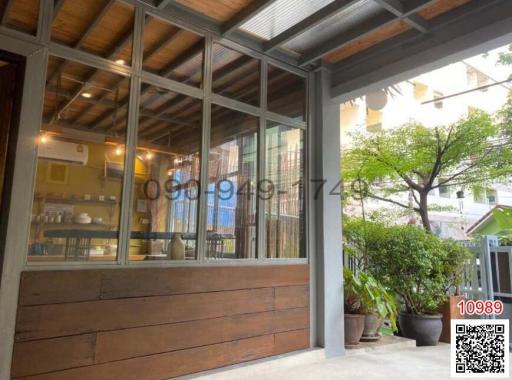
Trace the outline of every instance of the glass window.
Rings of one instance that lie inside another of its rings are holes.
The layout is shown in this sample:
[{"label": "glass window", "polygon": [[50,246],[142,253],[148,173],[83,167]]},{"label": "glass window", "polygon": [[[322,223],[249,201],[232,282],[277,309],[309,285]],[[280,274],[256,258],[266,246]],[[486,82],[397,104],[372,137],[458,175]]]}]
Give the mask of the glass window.
[{"label": "glass window", "polygon": [[2,23],[6,26],[13,29],[33,35],[36,35],[37,31],[39,8],[39,0],[12,0],[9,2],[3,1],[4,5],[0,5],[0,14],[2,18]]},{"label": "glass window", "polygon": [[137,148],[134,169],[135,173],[134,202],[132,206],[131,236],[129,251],[129,260],[192,260],[196,258],[197,225],[202,119],[202,101],[164,89],[144,84],[141,95],[140,114],[137,137]]},{"label": "glass window", "polygon": [[117,254],[121,191],[124,172],[124,152],[115,147],[125,144],[127,107],[123,105],[129,94],[129,78],[55,57],[50,57],[44,103],[44,110],[40,136],[38,142],[38,159],[30,236],[29,261],[74,261],[78,260],[101,261],[114,261]]},{"label": "glass window", "polygon": [[233,99],[253,105],[258,106],[260,102],[260,65],[257,59],[247,56],[218,44],[213,44],[212,55],[213,55],[212,76],[212,86],[213,92],[227,97]]},{"label": "glass window", "polygon": [[258,118],[239,112],[213,105],[208,170],[208,182],[207,189],[208,197],[207,228],[207,257],[213,259],[256,258],[257,221],[256,214],[257,201],[254,190],[257,179],[258,125]]},{"label": "glass window", "polygon": [[178,27],[163,21],[159,18],[148,16],[146,22],[144,29],[144,44],[143,69],[158,75],[197,87],[200,87],[202,83],[202,74],[204,51],[204,38],[191,32]]},{"label": "glass window", "polygon": [[134,19],[134,8],[120,1],[100,0],[64,0],[61,7],[57,8],[53,16],[51,38],[56,42],[94,54],[121,64],[130,64],[131,60],[132,50]]},{"label": "glass window", "polygon": [[262,183],[261,188],[265,190],[265,210],[266,232],[266,253],[268,258],[306,258],[304,246],[304,198],[303,194],[304,184],[304,131],[300,129],[282,125],[268,121],[266,131],[265,180],[266,184]]},{"label": "glass window", "polygon": [[282,69],[269,65],[268,68],[268,92],[267,96],[268,100],[267,110],[298,120],[304,121],[306,116],[306,79]]}]

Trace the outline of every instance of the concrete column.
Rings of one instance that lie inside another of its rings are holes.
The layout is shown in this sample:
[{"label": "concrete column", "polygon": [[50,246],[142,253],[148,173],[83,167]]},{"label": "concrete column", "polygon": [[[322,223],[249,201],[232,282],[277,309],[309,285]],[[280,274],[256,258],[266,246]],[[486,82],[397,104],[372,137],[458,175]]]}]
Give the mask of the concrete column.
[{"label": "concrete column", "polygon": [[344,355],[343,281],[342,276],[342,232],[341,221],[342,215],[340,190],[340,105],[331,101],[330,92],[330,74],[326,69],[322,68],[312,74],[311,83],[312,87],[311,96],[312,113],[311,126],[309,133],[309,169],[310,233],[311,238],[310,247],[312,266],[312,273],[314,280],[312,285],[313,315],[313,321],[315,332],[313,338],[318,346],[324,347],[327,358]]}]

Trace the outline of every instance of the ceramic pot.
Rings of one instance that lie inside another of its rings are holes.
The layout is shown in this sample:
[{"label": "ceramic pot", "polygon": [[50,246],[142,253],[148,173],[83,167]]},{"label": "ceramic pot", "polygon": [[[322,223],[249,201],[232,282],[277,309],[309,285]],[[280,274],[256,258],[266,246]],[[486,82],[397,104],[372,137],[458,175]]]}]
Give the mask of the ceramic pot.
[{"label": "ceramic pot", "polygon": [[415,339],[417,346],[434,346],[438,344],[442,329],[443,323],[442,325],[441,315],[419,315],[400,313],[399,316],[399,323],[401,331],[406,338]]},{"label": "ceramic pot", "polygon": [[378,333],[378,331],[381,326],[383,322],[383,318],[378,316],[374,314],[366,314],[365,317],[363,334],[361,334],[365,337],[375,337]]},{"label": "ceramic pot", "polygon": [[345,345],[350,346],[357,345],[362,336],[364,328],[365,316],[364,314],[344,314],[345,328]]},{"label": "ceramic pot", "polygon": [[174,233],[170,243],[169,246],[170,250],[170,254],[169,255],[172,260],[184,260],[185,258],[185,244],[183,240],[182,239],[182,234],[180,233]]}]

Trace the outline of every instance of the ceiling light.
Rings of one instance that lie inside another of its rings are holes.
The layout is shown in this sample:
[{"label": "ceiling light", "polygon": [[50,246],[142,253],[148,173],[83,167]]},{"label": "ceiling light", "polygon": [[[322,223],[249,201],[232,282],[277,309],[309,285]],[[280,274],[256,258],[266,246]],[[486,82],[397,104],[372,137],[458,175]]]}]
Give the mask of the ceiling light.
[{"label": "ceiling light", "polygon": [[39,141],[41,144],[45,144],[49,141],[49,137],[45,134],[42,134],[40,137]]},{"label": "ceiling light", "polygon": [[149,151],[148,151],[145,156],[145,157],[147,160],[151,160],[153,157],[153,153]]},{"label": "ceiling light", "polygon": [[115,61],[115,63],[121,65],[125,65],[126,61],[123,59],[119,59]]},{"label": "ceiling light", "polygon": [[81,95],[82,97],[87,98],[87,99],[92,98],[92,94],[88,92],[83,92]]},{"label": "ceiling light", "polygon": [[122,148],[120,147],[116,147],[115,152],[115,153],[117,156],[121,156],[122,154]]}]

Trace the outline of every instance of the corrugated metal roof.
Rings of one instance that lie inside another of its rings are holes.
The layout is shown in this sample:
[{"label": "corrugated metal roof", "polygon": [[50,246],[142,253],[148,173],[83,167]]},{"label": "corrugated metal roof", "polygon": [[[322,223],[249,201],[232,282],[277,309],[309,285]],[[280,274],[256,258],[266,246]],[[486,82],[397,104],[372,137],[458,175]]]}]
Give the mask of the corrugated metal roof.
[{"label": "corrugated metal roof", "polygon": [[340,35],[344,32],[373,17],[380,13],[388,13],[373,0],[363,0],[360,2],[356,3],[330,18],[326,20],[307,32],[298,36],[283,46],[288,49],[301,53],[315,46],[321,45],[322,43],[335,36]]},{"label": "corrugated metal roof", "polygon": [[240,29],[267,40],[272,38],[334,1],[335,0],[278,0],[241,26]]}]

